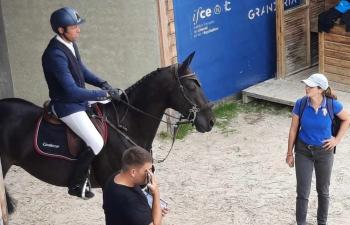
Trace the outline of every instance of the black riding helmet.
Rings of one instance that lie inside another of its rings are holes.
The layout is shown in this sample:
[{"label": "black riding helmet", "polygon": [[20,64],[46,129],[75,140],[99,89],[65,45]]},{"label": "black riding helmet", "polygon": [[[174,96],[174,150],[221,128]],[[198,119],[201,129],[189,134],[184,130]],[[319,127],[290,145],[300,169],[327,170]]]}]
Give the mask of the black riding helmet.
[{"label": "black riding helmet", "polygon": [[85,22],[85,19],[81,18],[77,11],[74,9],[69,7],[65,7],[57,10],[52,13],[50,19],[51,26],[53,31],[58,34],[58,29],[59,27],[63,27],[63,28],[68,26],[77,25],[81,24]]}]

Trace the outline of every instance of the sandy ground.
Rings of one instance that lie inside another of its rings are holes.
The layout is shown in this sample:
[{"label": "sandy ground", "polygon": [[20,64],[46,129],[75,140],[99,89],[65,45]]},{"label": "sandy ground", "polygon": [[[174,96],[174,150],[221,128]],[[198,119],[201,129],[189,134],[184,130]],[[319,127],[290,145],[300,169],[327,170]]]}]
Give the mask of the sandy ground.
[{"label": "sandy ground", "polygon": [[[212,132],[204,134],[193,133],[184,140],[176,142],[173,152],[165,162],[156,166],[162,196],[170,205],[171,211],[164,221],[166,225],[269,225],[289,225],[294,224],[295,206],[295,172],[284,163],[290,119],[288,112],[277,115],[272,113],[241,113],[232,120],[225,131],[215,128]],[[104,225],[104,215],[101,207],[102,201],[101,190],[94,190],[97,196],[93,199],[88,201],[79,200],[68,195],[65,188],[60,188],[48,185],[32,177],[21,169],[13,166],[6,179],[6,183],[13,197],[17,199],[17,210],[10,218],[10,225],[52,225],[56,224],[75,225]],[[329,225],[343,225],[350,224],[350,162],[349,149],[350,139],[348,135],[337,149],[331,184],[331,200],[329,214]],[[309,224],[316,224],[317,197],[313,180],[310,199],[308,220]],[[154,143],[155,158],[160,158],[165,155],[170,142],[157,139]]]}]

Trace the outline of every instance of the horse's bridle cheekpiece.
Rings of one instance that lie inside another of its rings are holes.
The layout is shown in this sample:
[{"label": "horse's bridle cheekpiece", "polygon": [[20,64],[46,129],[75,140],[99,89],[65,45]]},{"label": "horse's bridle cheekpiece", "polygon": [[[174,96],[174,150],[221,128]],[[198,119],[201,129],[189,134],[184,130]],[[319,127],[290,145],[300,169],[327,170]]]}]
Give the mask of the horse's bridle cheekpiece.
[{"label": "horse's bridle cheekpiece", "polygon": [[[189,110],[187,117],[183,115],[180,117],[179,122],[180,123],[190,123],[194,126],[194,122],[197,116],[197,113],[201,111],[201,110],[186,94],[184,90],[184,86],[182,85],[181,80],[186,79],[188,79],[195,80],[197,84],[201,85],[200,84],[197,78],[195,73],[192,73],[184,75],[180,77],[178,73],[178,69],[179,65],[177,62],[174,66],[174,75],[177,82],[181,93],[188,103],[192,106]],[[186,119],[186,121],[181,121],[182,119]]]}]

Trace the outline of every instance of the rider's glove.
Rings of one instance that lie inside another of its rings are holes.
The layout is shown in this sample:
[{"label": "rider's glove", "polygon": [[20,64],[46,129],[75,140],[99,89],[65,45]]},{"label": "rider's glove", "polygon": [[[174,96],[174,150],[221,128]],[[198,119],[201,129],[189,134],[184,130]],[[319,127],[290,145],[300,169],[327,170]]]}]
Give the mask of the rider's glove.
[{"label": "rider's glove", "polygon": [[113,87],[109,84],[107,83],[109,82],[105,81],[102,83],[101,84],[100,88],[103,90],[113,90]]},{"label": "rider's glove", "polygon": [[110,90],[109,89],[108,94],[110,99],[118,101],[122,100],[120,98],[120,96],[118,90],[114,89]]}]

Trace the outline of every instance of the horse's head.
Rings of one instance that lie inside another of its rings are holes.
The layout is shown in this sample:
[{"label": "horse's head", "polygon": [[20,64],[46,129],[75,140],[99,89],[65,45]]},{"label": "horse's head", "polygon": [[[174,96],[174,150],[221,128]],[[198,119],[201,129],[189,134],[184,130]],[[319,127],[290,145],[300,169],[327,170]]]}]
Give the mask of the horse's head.
[{"label": "horse's head", "polygon": [[215,120],[212,110],[213,104],[209,102],[202,89],[199,81],[195,73],[191,71],[189,66],[191,62],[194,55],[194,51],[181,64],[176,64],[171,67],[173,73],[176,81],[176,86],[173,91],[171,95],[171,107],[179,112],[186,118],[192,121],[196,128],[200,132],[207,132],[211,130],[214,124]]}]

